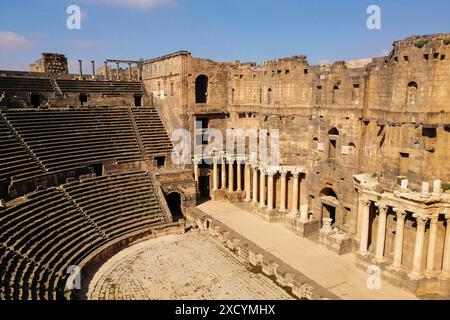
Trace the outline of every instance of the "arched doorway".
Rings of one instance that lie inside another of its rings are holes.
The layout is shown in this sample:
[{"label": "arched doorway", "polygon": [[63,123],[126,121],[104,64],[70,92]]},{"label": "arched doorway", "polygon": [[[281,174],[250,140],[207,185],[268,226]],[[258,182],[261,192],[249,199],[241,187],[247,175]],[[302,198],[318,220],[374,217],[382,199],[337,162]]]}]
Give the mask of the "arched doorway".
[{"label": "arched doorway", "polygon": [[325,218],[329,218],[332,219],[332,224],[333,226],[336,222],[337,215],[337,211],[339,204],[339,202],[336,194],[332,188],[324,188],[320,193],[320,199],[322,208],[321,209],[321,220]]},{"label": "arched doorway", "polygon": [[199,75],[196,79],[195,83],[196,103],[207,103],[208,87],[208,77],[205,75]]},{"label": "arched doorway", "polygon": [[181,206],[181,197],[180,193],[176,192],[173,192],[165,196],[167,204],[172,215],[173,219],[175,222],[181,219],[184,219],[184,217]]}]

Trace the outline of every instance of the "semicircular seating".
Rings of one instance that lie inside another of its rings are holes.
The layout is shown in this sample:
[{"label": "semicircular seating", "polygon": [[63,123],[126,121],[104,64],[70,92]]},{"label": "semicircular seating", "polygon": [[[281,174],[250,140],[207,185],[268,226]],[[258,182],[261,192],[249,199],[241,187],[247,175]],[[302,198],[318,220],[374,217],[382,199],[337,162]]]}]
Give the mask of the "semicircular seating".
[{"label": "semicircular seating", "polygon": [[69,267],[81,265],[101,250],[130,237],[147,233],[153,229],[172,222],[170,214],[164,212],[161,200],[158,196],[150,173],[142,172],[127,173],[91,178],[66,184],[57,188],[50,188],[32,193],[21,199],[14,200],[14,205],[0,209],[0,300],[17,300],[22,299],[45,300],[64,299],[65,288]]}]

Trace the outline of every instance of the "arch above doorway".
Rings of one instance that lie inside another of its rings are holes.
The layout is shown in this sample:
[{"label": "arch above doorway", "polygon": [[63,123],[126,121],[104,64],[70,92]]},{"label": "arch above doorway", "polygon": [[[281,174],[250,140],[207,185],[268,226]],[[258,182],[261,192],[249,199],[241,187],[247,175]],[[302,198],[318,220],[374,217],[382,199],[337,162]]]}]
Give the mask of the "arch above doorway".
[{"label": "arch above doorway", "polygon": [[196,78],[195,83],[195,93],[196,103],[201,104],[207,103],[208,89],[208,84],[209,78],[205,75],[200,75]]},{"label": "arch above doorway", "polygon": [[184,216],[182,206],[182,195],[178,192],[172,192],[166,195],[165,194],[165,199],[169,208],[169,209],[174,221],[175,222],[181,219],[184,219]]}]

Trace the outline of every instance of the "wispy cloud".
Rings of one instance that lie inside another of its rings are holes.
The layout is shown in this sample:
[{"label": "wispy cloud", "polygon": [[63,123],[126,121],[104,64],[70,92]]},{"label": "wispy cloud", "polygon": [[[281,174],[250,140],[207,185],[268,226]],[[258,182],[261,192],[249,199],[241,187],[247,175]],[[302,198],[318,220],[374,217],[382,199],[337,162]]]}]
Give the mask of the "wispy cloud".
[{"label": "wispy cloud", "polygon": [[173,0],[94,0],[92,1],[101,2],[110,5],[139,8],[152,8],[157,6],[170,5],[175,3],[177,1]]},{"label": "wispy cloud", "polygon": [[25,37],[21,35],[14,32],[8,31],[0,31],[0,52],[10,51],[11,50],[29,48],[33,46],[33,42]]}]

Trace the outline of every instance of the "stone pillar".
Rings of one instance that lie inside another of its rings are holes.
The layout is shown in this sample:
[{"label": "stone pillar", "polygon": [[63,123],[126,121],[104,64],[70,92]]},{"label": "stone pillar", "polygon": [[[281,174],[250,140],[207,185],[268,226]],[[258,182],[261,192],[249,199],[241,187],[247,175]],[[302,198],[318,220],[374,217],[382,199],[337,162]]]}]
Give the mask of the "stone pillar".
[{"label": "stone pillar", "polygon": [[242,192],[242,163],[241,159],[237,159],[237,192],[240,193]]},{"label": "stone pillar", "polygon": [[384,249],[385,243],[386,229],[387,215],[388,207],[386,204],[382,203],[377,203],[377,205],[379,212],[378,226],[377,235],[377,240],[376,249],[375,260],[379,262],[383,261],[384,259]]},{"label": "stone pillar", "polygon": [[257,204],[258,202],[258,169],[255,165],[253,168],[253,200],[252,200],[254,204]]},{"label": "stone pillar", "polygon": [[129,81],[132,81],[132,68],[131,63],[128,63],[128,69],[129,77]]},{"label": "stone pillar", "polygon": [[298,210],[299,204],[298,200],[299,192],[299,173],[293,173],[293,178],[294,176],[293,183],[293,195],[292,210],[292,214],[298,214]]},{"label": "stone pillar", "polygon": [[219,159],[215,158],[213,160],[213,191],[217,191],[219,188],[219,184],[218,167],[218,160]]},{"label": "stone pillar", "polygon": [[224,190],[226,189],[226,159],[224,158],[222,158],[221,169],[221,189]]},{"label": "stone pillar", "polygon": [[268,171],[268,186],[267,205],[267,210],[270,212],[274,210],[274,176],[276,172],[272,170]]},{"label": "stone pillar", "polygon": [[233,193],[234,191],[234,159],[230,158],[228,160],[229,178],[228,176],[229,181],[228,184],[229,182],[228,188],[229,186],[229,193]]},{"label": "stone pillar", "polygon": [[81,80],[83,77],[82,62],[82,60],[78,60],[79,66],[79,74]]},{"label": "stone pillar", "polygon": [[197,192],[199,189],[199,165],[197,161],[195,159],[194,162],[194,175],[196,183],[197,188]]},{"label": "stone pillar", "polygon": [[424,245],[425,231],[425,226],[429,218],[425,215],[415,214],[414,217],[416,218],[417,224],[416,236],[413,260],[412,272],[409,274],[409,278],[417,280],[421,278],[423,254]]},{"label": "stone pillar", "polygon": [[280,207],[280,211],[282,212],[286,212],[286,197],[287,179],[287,172],[283,171],[281,173],[281,184]]},{"label": "stone pillar", "polygon": [[121,63],[117,62],[117,81],[120,81],[120,64]]},{"label": "stone pillar", "polygon": [[259,207],[261,208],[265,208],[266,192],[265,174],[265,169],[262,169],[261,167],[260,174],[260,203]]},{"label": "stone pillar", "polygon": [[444,247],[444,251],[442,267],[442,271],[439,278],[446,279],[450,278],[450,215],[446,215],[446,229]]},{"label": "stone pillar", "polygon": [[433,215],[430,221],[429,236],[427,254],[426,266],[426,270],[425,273],[429,275],[432,275],[434,271],[435,265],[435,259],[436,239],[437,231],[438,215]]},{"label": "stone pillar", "polygon": [[105,80],[109,80],[108,69],[108,64],[105,60],[104,64],[105,70]]},{"label": "stone pillar", "polygon": [[367,254],[368,251],[369,223],[370,210],[371,200],[361,199],[360,202],[362,209],[362,220],[360,246],[360,253],[365,254]]},{"label": "stone pillar", "polygon": [[434,180],[433,185],[433,196],[435,197],[439,197],[441,194],[442,185],[442,181],[440,180]]},{"label": "stone pillar", "polygon": [[251,200],[251,168],[248,162],[245,162],[245,180],[244,185],[246,196],[245,200],[246,202],[250,202]]},{"label": "stone pillar", "polygon": [[397,270],[401,269],[402,263],[403,251],[404,233],[404,229],[406,213],[405,210],[401,209],[394,209],[396,212],[397,220],[396,224],[396,228],[394,248],[394,254],[392,267]]},{"label": "stone pillar", "polygon": [[309,220],[309,207],[306,203],[306,205],[301,205],[300,208],[300,218],[301,222],[308,222]]},{"label": "stone pillar", "polygon": [[95,61],[91,61],[92,71],[92,76],[95,80],[96,74],[95,65]]},{"label": "stone pillar", "polygon": [[301,207],[303,205],[307,205],[306,196],[306,187],[305,178],[301,178],[299,182],[300,184],[300,191],[299,206]]}]

